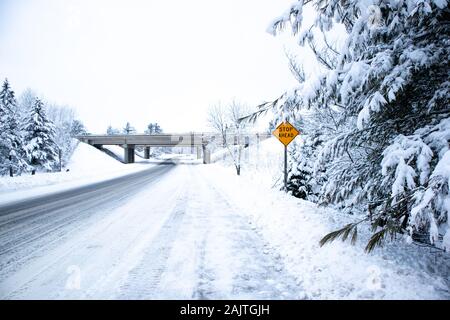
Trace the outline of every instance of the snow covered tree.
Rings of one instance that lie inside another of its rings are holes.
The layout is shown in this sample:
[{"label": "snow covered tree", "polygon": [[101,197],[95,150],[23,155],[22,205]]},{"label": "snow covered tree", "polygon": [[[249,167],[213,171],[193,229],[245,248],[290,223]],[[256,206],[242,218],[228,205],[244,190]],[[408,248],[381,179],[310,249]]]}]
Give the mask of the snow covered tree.
[{"label": "snow covered tree", "polygon": [[[338,204],[352,210],[365,209],[368,215],[361,220],[371,222],[374,234],[365,248],[369,251],[381,244],[386,237],[407,234],[410,240],[417,239],[419,234],[427,234],[427,243],[450,250],[449,197],[449,170],[450,110],[448,106],[450,91],[450,47],[448,43],[450,28],[448,24],[449,8],[447,0],[368,0],[339,1],[335,0],[299,0],[272,23],[269,31],[274,34],[288,26],[298,35],[300,44],[312,50],[325,71],[301,80],[299,87],[286,93],[273,103],[262,105],[259,113],[274,107],[282,118],[295,117],[303,108],[315,112],[329,109],[336,113],[336,129],[318,152],[315,169],[325,171],[327,178],[321,187],[320,200],[323,204]],[[338,26],[344,26],[347,33],[346,43],[338,50],[329,44],[328,35]],[[322,244],[341,236],[356,238],[358,224],[353,224],[326,236]],[[312,25],[303,25],[303,8],[306,4],[316,7],[317,17]]]},{"label": "snow covered tree", "polygon": [[18,101],[18,108],[19,122],[23,124],[24,120],[33,106],[36,98],[36,94],[35,93],[31,88],[27,88],[25,91],[20,94]]},{"label": "snow covered tree", "polygon": [[131,125],[128,121],[123,129],[123,133],[129,135],[129,134],[133,134],[136,133],[136,129],[132,126]]},{"label": "snow covered tree", "polygon": [[248,106],[242,103],[233,100],[226,108],[219,104],[213,105],[209,110],[207,119],[210,125],[220,136],[223,143],[223,147],[227,149],[235,167],[237,175],[240,175],[241,171],[241,160],[245,141],[243,137],[244,132],[249,125],[249,123],[241,120],[249,115],[251,112]]},{"label": "snow covered tree", "polygon": [[214,131],[220,135],[223,141],[223,148],[227,148],[227,133],[229,126],[230,121],[225,107],[222,104],[218,103],[211,106],[208,111],[207,117],[207,121]]},{"label": "snow covered tree", "polygon": [[[319,200],[321,182],[320,178],[322,174],[314,171],[314,164],[317,157],[317,153],[323,143],[322,136],[316,132],[312,132],[307,134],[302,133],[301,137],[293,142],[291,157],[289,158],[290,166],[289,164],[290,170],[288,173],[288,190],[293,196],[304,199],[316,202]],[[293,125],[299,128],[303,127],[297,124]]]},{"label": "snow covered tree", "polygon": [[210,107],[208,111],[207,120],[209,124],[215,131],[219,133],[223,136],[225,136],[227,128],[228,128],[228,121],[225,109],[220,103],[211,106]]},{"label": "snow covered tree", "polygon": [[145,134],[159,134],[163,132],[159,124],[157,123],[149,123],[146,130],[145,129]]},{"label": "snow covered tree", "polygon": [[23,129],[25,147],[30,165],[32,165],[35,169],[51,171],[58,161],[58,147],[55,141],[55,128],[52,122],[48,119],[44,109],[44,105],[40,99],[36,98],[35,102],[26,119]]},{"label": "snow covered tree", "polygon": [[12,176],[15,174],[20,174],[28,169],[25,152],[20,132],[20,129],[17,117],[17,103],[14,92],[11,88],[7,79],[4,80],[0,94],[0,175],[8,174]]},{"label": "snow covered tree", "polygon": [[270,120],[268,125],[267,132],[267,133],[272,134],[273,132],[276,128],[276,124],[274,120]]},{"label": "snow covered tree", "polygon": [[249,125],[248,122],[242,121],[240,120],[247,116],[251,113],[250,108],[245,104],[233,100],[228,107],[228,116],[230,121],[230,125],[228,133],[233,135],[235,140],[233,142],[236,146],[231,152],[237,175],[240,175],[242,164],[242,157],[244,145],[245,143],[243,135],[245,131]]},{"label": "snow covered tree", "polygon": [[78,144],[78,141],[72,136],[85,133],[84,126],[81,121],[75,119],[76,112],[73,108],[66,106],[62,106],[55,104],[47,106],[46,111],[47,116],[53,124],[55,129],[55,141],[58,147],[58,151],[61,156],[61,167],[64,167],[68,162],[73,152]]},{"label": "snow covered tree", "polygon": [[144,133],[149,134],[153,134],[154,132],[154,127],[153,123],[150,123],[147,127],[147,128],[144,132]]},{"label": "snow covered tree", "polygon": [[82,121],[77,119],[74,119],[71,124],[70,131],[70,135],[73,136],[80,135],[84,135],[88,134],[88,133]]},{"label": "snow covered tree", "polygon": [[116,135],[120,134],[120,130],[116,128],[114,128],[110,125],[111,126],[108,126],[106,133],[109,135]]}]

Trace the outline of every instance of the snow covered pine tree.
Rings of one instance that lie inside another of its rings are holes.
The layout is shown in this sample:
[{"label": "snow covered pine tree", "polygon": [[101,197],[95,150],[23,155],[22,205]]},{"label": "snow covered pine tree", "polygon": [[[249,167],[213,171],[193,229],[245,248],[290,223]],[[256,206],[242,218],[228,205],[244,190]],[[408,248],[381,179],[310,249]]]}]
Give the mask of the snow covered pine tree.
[{"label": "snow covered pine tree", "polygon": [[[316,170],[325,170],[327,178],[321,187],[320,199],[323,204],[339,204],[349,209],[368,213],[357,223],[351,224],[324,237],[321,245],[342,236],[344,241],[351,235],[352,241],[356,240],[358,223],[370,220],[374,234],[365,248],[369,252],[387,238],[403,233],[408,241],[417,240],[450,251],[450,201],[449,192],[450,170],[450,110],[448,106],[450,91],[450,65],[449,8],[447,0],[349,0],[300,0],[292,5],[284,15],[274,20],[269,30],[274,35],[288,25],[299,37],[301,46],[307,44],[326,71],[304,80],[299,87],[287,93],[269,105],[261,105],[261,112],[271,106],[277,109],[280,117],[294,117],[302,108],[338,110],[337,131],[320,148],[315,166]],[[327,35],[337,24],[344,25],[347,32],[347,39],[341,50],[337,50],[328,44]],[[314,6],[318,14],[313,25],[302,26],[303,9],[305,5]]]},{"label": "snow covered pine tree", "polygon": [[106,134],[111,135],[116,135],[120,134],[120,130],[116,128],[113,128],[110,124],[107,129]]},{"label": "snow covered pine tree", "polygon": [[158,134],[162,133],[162,130],[159,124],[155,122],[156,123],[149,123],[146,130],[145,129],[145,134]]},{"label": "snow covered pine tree", "polygon": [[25,151],[23,147],[20,130],[17,120],[18,116],[16,115],[17,105],[16,99],[7,79],[5,79],[0,94],[0,175],[4,175],[8,174],[12,176],[15,174],[20,174],[28,169]]},{"label": "snow covered pine tree", "polygon": [[53,124],[46,116],[43,103],[40,99],[36,98],[33,106],[25,120],[25,123],[23,128],[24,136],[25,149],[27,153],[29,164],[34,167],[35,170],[42,170],[51,171],[57,163],[58,159],[57,146],[55,142],[55,129]]},{"label": "snow covered pine tree", "polygon": [[134,134],[136,133],[136,129],[128,122],[127,122],[125,127],[123,129],[123,134],[130,135],[130,134]]}]

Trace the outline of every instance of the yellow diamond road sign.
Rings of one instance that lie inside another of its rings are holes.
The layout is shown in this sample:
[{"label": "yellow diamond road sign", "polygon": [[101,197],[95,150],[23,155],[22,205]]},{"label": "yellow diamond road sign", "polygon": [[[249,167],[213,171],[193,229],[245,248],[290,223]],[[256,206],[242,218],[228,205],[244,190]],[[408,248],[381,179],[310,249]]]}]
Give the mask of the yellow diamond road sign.
[{"label": "yellow diamond road sign", "polygon": [[279,139],[279,141],[285,145],[286,147],[299,133],[299,131],[293,126],[288,122],[287,121],[282,123],[274,130],[272,134]]}]

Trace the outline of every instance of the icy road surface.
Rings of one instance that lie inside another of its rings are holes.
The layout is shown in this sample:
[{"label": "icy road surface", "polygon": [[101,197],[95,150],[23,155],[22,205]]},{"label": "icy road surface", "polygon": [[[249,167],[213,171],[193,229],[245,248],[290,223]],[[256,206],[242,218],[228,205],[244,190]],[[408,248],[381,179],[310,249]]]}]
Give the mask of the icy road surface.
[{"label": "icy road surface", "polygon": [[225,197],[218,192],[207,178],[198,173],[200,166],[178,166],[170,161],[143,171],[96,184],[0,207],[0,299],[209,299],[296,299],[303,296],[301,288],[297,287],[296,282],[284,269],[280,257],[267,249],[267,245],[251,225]]}]

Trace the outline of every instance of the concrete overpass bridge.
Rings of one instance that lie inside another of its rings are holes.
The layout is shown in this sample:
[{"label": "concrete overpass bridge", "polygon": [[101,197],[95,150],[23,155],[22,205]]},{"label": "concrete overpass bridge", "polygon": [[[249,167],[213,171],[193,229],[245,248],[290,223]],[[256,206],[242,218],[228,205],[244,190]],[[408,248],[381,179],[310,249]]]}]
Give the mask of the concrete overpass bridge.
[{"label": "concrete overpass bridge", "polygon": [[152,134],[108,135],[83,135],[74,137],[80,141],[94,146],[100,148],[105,145],[115,145],[124,147],[124,163],[133,163],[135,160],[135,150],[136,146],[140,146],[144,148],[144,159],[150,159],[150,147],[191,147],[193,151],[196,149],[198,159],[203,158],[203,164],[211,163],[211,150],[207,147],[212,144],[220,146],[226,143],[233,145],[242,145],[246,147],[252,144],[256,144],[272,135],[267,133],[227,134],[224,138],[221,134],[207,133],[168,134]]}]

